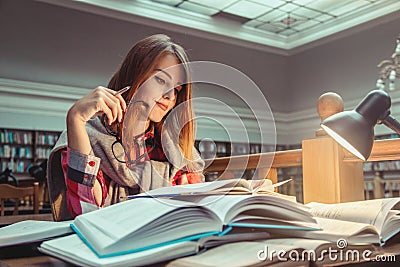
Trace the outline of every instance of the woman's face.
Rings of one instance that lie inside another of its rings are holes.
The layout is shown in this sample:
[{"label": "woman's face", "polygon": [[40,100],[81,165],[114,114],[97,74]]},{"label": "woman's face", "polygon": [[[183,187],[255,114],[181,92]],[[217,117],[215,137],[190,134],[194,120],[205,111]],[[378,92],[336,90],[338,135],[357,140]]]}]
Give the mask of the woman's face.
[{"label": "woman's face", "polygon": [[166,54],[160,58],[152,72],[150,77],[140,88],[137,94],[143,96],[139,98],[147,99],[145,101],[151,109],[148,116],[148,121],[160,122],[167,113],[175,106],[177,99],[177,95],[182,88],[182,84],[184,81],[184,72],[180,63],[176,56],[170,54]]}]

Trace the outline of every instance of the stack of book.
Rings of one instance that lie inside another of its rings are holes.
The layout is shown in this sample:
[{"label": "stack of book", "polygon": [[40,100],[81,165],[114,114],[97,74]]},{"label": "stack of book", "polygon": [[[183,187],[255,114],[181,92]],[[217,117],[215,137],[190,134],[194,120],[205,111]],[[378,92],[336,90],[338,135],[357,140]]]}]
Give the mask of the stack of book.
[{"label": "stack of book", "polygon": [[[169,261],[168,266],[264,266],[277,263],[282,260],[275,252],[285,250],[285,253],[311,250],[315,252],[314,258],[300,259],[290,262],[297,266],[318,260],[321,253],[329,247],[344,250],[363,251],[367,250],[376,253],[387,240],[400,231],[400,219],[399,212],[400,198],[374,200],[336,204],[311,203],[304,205],[295,201],[292,197],[284,196],[273,191],[276,186],[266,182],[251,182],[244,180],[227,180],[214,182],[157,189],[143,194],[133,196],[129,200],[101,209],[80,215],[70,222],[64,223],[47,222],[54,227],[34,231],[35,225],[43,222],[26,222],[17,223],[0,229],[0,246],[66,235],[43,242],[38,249],[42,252],[81,266],[139,266]],[[34,233],[28,237],[28,232]]]}]

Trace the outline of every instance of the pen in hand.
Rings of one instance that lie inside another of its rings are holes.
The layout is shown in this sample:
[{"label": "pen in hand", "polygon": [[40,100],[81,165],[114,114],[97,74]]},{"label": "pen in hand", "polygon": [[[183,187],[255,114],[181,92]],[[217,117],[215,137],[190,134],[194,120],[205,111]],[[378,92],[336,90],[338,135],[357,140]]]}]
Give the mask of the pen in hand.
[{"label": "pen in hand", "polygon": [[127,86],[123,88],[117,91],[116,91],[115,95],[119,95],[124,93],[130,89],[130,86]]},{"label": "pen in hand", "polygon": [[[116,90],[115,96],[118,95],[120,95],[124,93],[130,89],[130,86],[127,86],[123,88],[117,91]],[[142,102],[145,107],[149,107],[149,106],[145,101],[141,100],[133,100],[129,102],[128,101],[128,105],[137,103]]]}]

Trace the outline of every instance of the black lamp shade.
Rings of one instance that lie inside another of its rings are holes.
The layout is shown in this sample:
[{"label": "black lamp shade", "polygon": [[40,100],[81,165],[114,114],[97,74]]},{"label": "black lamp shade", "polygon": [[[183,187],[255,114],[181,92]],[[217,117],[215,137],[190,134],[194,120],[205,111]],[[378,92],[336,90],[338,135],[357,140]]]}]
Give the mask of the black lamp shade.
[{"label": "black lamp shade", "polygon": [[385,125],[388,124],[388,120],[390,113],[391,100],[387,93],[381,90],[374,90],[369,93],[358,105],[354,110],[341,112],[333,115],[324,120],[321,124],[321,127],[333,138],[340,144],[356,156],[365,161],[370,155],[374,139],[374,126],[378,123],[383,122]]},{"label": "black lamp shade", "polygon": [[374,128],[375,124],[372,124],[361,115],[354,110],[350,111],[346,111],[335,114],[329,117],[325,120],[321,126],[325,131],[341,145],[350,152],[365,161],[369,156],[372,148],[374,137]]}]

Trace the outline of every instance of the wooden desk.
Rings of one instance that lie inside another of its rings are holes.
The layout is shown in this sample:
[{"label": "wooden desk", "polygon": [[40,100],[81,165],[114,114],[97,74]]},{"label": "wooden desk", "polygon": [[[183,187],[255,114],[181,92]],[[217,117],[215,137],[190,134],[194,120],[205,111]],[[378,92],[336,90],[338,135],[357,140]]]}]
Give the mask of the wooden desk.
[{"label": "wooden desk", "polygon": [[53,221],[53,215],[50,213],[45,213],[43,214],[32,214],[20,215],[16,215],[0,216],[0,227],[2,226],[9,225],[16,222],[27,220],[36,220],[49,221]]}]

